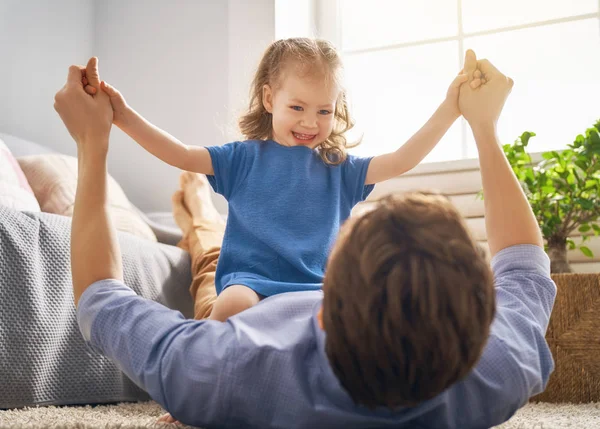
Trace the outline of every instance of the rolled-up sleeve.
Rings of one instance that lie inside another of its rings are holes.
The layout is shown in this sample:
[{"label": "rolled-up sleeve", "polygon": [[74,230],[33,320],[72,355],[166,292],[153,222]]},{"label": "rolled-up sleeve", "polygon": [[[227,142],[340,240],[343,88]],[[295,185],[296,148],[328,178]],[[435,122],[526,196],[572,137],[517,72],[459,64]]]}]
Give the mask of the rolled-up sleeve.
[{"label": "rolled-up sleeve", "polygon": [[556,295],[556,286],[550,275],[550,261],[543,249],[534,245],[518,245],[504,249],[496,254],[492,260],[492,267],[495,277],[497,309],[496,317],[491,327],[491,333],[501,339],[515,363],[522,377],[524,397],[521,401],[526,401],[527,398],[543,391],[554,368],[554,362],[545,336]]},{"label": "rolled-up sleeve", "polygon": [[126,375],[176,418],[185,424],[206,425],[220,420],[224,416],[230,384],[228,366],[233,357],[235,336],[230,324],[207,320],[201,321],[185,319],[181,313],[170,309],[156,302],[140,297],[118,280],[102,280],[88,287],[81,297],[77,311],[77,317],[82,335],[90,347],[114,361]]},{"label": "rolled-up sleeve", "polygon": [[495,255],[491,262],[492,269],[494,273],[498,298],[498,307],[510,306],[513,299],[520,301],[529,312],[532,320],[537,322],[545,333],[553,306],[557,291],[556,286],[550,276],[550,261],[548,256],[541,247],[533,245],[515,245],[502,250]]}]

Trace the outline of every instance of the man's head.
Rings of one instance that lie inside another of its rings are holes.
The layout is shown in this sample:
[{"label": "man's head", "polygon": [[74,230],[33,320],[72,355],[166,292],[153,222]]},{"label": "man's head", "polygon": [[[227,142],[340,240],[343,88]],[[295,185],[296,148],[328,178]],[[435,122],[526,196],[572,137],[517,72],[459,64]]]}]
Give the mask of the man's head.
[{"label": "man's head", "polygon": [[370,407],[382,406],[390,408],[415,405],[437,395],[467,375],[478,360],[488,337],[490,325],[495,313],[495,296],[492,273],[485,256],[468,231],[459,213],[445,196],[411,193],[381,200],[375,209],[359,217],[350,219],[344,226],[329,259],[324,280],[324,299],[322,311],[322,324],[326,334],[326,353],[335,374],[356,403]]}]

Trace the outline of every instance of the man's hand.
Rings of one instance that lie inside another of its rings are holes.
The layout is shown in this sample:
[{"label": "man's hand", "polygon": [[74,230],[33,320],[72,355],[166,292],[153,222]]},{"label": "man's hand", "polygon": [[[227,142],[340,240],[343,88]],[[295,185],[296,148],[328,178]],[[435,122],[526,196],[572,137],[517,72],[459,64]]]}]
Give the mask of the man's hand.
[{"label": "man's hand", "polygon": [[[80,149],[105,153],[108,151],[108,139],[112,122],[113,113],[108,95],[103,91],[99,91],[100,83],[98,72],[98,59],[94,57],[89,60],[85,73],[82,71],[82,67],[73,65],[69,69],[67,81],[63,88],[56,93],[54,107],[60,116],[68,130]],[[86,93],[83,82],[84,75],[89,85],[97,89],[96,95],[91,96]],[[92,140],[105,142],[102,146],[87,147],[85,143]]]},{"label": "man's hand", "polygon": [[475,53],[471,50],[468,50],[465,57],[465,62],[464,71],[468,76],[469,85],[461,85],[458,103],[461,112],[472,128],[489,125],[495,127],[505,102],[513,87],[513,80],[505,76],[498,70],[487,60],[483,60],[477,61]]}]

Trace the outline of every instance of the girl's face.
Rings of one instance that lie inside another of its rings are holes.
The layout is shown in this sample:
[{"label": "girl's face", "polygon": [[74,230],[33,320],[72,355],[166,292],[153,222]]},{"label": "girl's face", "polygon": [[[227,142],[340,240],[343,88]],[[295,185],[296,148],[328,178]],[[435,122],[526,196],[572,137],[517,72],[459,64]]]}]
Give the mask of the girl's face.
[{"label": "girl's face", "polygon": [[268,84],[263,87],[263,103],[266,110],[272,114],[273,140],[284,146],[305,146],[313,149],[327,139],[333,130],[334,122],[334,113],[339,92],[338,88],[332,83],[328,85],[326,80],[318,77],[300,76],[292,71],[284,72],[280,87],[274,91]]}]

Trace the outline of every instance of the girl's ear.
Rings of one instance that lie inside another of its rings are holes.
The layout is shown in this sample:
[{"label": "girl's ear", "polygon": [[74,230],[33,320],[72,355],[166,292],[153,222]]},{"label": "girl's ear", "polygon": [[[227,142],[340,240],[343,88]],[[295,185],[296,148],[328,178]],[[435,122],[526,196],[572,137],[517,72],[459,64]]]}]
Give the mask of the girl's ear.
[{"label": "girl's ear", "polygon": [[263,90],[262,95],[262,99],[264,108],[268,111],[266,112],[272,113],[273,109],[273,93],[271,87],[267,84],[265,84],[262,89]]}]

